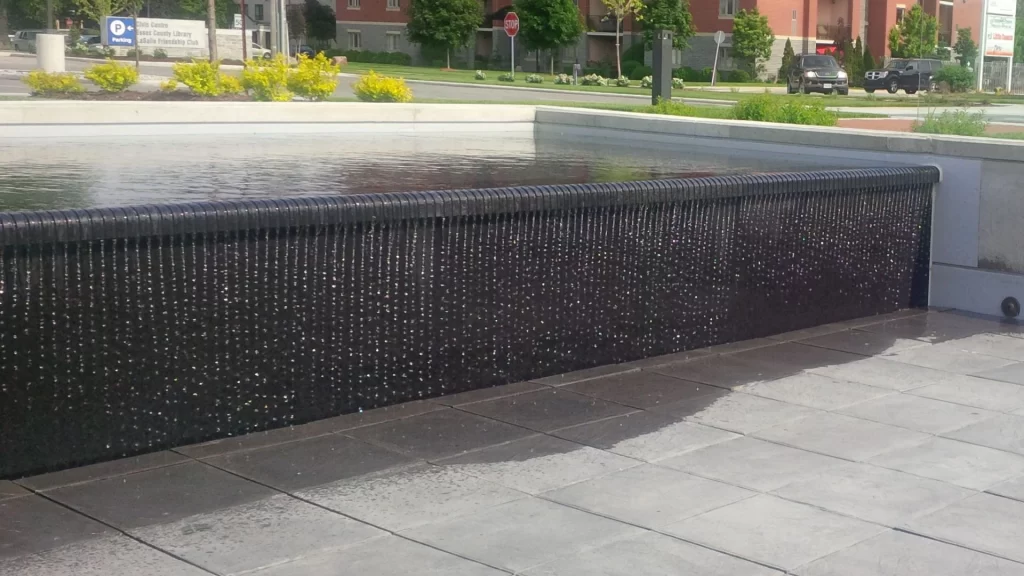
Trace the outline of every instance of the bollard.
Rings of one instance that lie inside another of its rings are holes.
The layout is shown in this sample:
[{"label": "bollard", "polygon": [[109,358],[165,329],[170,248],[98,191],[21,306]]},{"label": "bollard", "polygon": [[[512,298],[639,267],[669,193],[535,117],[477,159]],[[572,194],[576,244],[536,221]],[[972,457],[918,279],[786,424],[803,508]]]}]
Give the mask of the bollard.
[{"label": "bollard", "polygon": [[652,62],[653,72],[652,103],[656,105],[661,100],[671,101],[672,75],[672,65],[673,33],[668,30],[658,30],[655,35],[653,46]]},{"label": "bollard", "polygon": [[65,72],[65,37],[60,34],[38,34],[36,38],[37,68],[49,73],[58,72]]}]

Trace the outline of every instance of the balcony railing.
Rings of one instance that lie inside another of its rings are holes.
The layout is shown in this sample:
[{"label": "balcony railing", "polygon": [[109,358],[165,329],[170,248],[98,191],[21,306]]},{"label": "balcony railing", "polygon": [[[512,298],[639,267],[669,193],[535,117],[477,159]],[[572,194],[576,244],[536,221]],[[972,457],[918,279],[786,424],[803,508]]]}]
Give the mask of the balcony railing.
[{"label": "balcony railing", "polygon": [[851,25],[843,25],[819,23],[817,26],[816,36],[818,41],[827,41],[842,42],[846,40],[853,40]]},{"label": "balcony railing", "polygon": [[609,32],[614,33],[616,30],[616,18],[609,15],[593,15],[587,17],[587,26],[589,31],[598,32]]}]

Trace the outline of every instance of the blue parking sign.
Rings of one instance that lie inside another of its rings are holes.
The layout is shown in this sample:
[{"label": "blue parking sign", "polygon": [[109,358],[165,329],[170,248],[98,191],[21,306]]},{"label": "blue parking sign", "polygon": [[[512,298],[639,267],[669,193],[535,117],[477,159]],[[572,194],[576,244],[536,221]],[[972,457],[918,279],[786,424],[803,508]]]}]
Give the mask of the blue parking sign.
[{"label": "blue parking sign", "polygon": [[106,18],[107,45],[112,46],[135,46],[136,33],[135,20],[131,17],[115,17],[111,16]]}]

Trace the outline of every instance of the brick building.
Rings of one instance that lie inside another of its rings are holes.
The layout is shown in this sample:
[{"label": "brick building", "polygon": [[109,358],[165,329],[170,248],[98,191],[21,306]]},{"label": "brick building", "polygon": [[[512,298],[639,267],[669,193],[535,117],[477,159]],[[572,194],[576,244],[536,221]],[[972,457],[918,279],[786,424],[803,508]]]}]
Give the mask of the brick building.
[{"label": "brick building", "polygon": [[[778,69],[786,40],[790,39],[797,53],[820,51],[848,39],[860,37],[876,57],[888,54],[887,33],[915,3],[921,3],[925,11],[938,18],[940,43],[951,44],[955,42],[957,26],[971,28],[976,41],[980,41],[980,25],[983,0],[690,0],[690,8],[697,31],[687,50],[674,55],[674,66],[711,67],[715,57],[713,34],[720,29],[727,34],[719,59],[719,69],[732,69],[735,64],[731,55],[732,20],[739,10],[756,8],[767,17],[776,38],[771,60],[766,64],[767,72],[773,73]],[[409,0],[337,0],[337,41],[340,48],[382,51],[401,51],[418,56],[418,47],[410,44],[405,34],[405,8]],[[601,0],[576,0],[588,30],[576,45],[562,51],[562,62],[614,61],[614,20],[607,18],[606,10]],[[509,43],[501,27],[501,20],[510,8],[510,0],[480,0],[485,16],[478,31],[476,41],[460,58],[468,61],[474,56],[508,58]],[[639,26],[628,20],[623,23],[623,50],[638,39]],[[534,59],[517,47],[516,60],[528,70],[533,68]]]}]

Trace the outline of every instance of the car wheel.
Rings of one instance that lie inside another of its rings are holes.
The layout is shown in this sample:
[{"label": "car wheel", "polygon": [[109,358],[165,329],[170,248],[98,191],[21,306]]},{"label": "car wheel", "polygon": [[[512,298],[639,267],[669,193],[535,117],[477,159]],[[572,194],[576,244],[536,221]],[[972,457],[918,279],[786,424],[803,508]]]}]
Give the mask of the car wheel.
[{"label": "car wheel", "polygon": [[899,89],[899,84],[897,79],[893,79],[888,82],[887,88],[887,92],[891,94],[896,94]]},{"label": "car wheel", "polygon": [[811,92],[811,88],[805,85],[801,81],[802,93],[805,94],[810,94]]},{"label": "car wheel", "polygon": [[792,94],[795,92],[794,90],[790,79],[787,79],[787,84],[786,86],[787,94]]},{"label": "car wheel", "polygon": [[864,92],[868,94],[873,94],[875,91],[875,89],[873,88],[864,88]]}]

